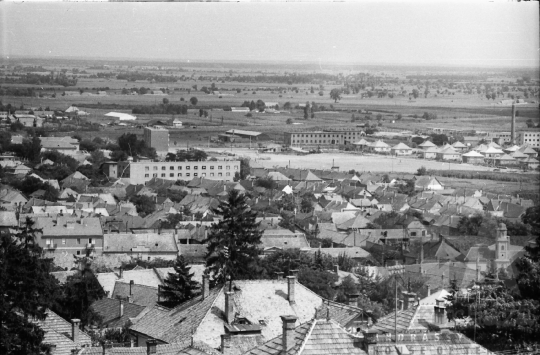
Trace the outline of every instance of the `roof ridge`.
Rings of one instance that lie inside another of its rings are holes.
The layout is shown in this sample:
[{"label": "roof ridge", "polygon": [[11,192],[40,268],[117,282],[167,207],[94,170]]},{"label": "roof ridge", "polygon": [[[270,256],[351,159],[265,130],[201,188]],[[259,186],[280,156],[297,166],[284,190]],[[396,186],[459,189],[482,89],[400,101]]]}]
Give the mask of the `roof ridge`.
[{"label": "roof ridge", "polygon": [[305,335],[299,350],[298,350],[297,354],[300,355],[303,351],[306,345],[308,340],[311,335],[314,328],[317,323],[317,319],[312,319],[311,321],[312,323],[309,330],[308,331]]}]

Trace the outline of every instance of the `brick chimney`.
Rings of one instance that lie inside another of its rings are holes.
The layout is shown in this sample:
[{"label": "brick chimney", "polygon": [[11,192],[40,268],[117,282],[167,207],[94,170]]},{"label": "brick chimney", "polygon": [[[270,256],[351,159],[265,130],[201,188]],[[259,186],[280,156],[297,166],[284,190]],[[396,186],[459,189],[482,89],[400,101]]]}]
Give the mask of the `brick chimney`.
[{"label": "brick chimney", "polygon": [[134,280],[130,280],[129,287],[129,296],[132,296],[133,294],[133,290]]},{"label": "brick chimney", "polygon": [[123,269],[122,266],[119,270],[119,279],[123,279]]},{"label": "brick chimney", "polygon": [[203,275],[202,278],[202,291],[201,300],[202,300],[206,299],[209,295],[209,276],[207,275]]},{"label": "brick chimney", "polygon": [[416,294],[412,292],[408,292],[404,291],[402,293],[404,300],[404,310],[407,310],[413,307],[415,302]]},{"label": "brick chimney", "polygon": [[283,278],[284,272],[277,272],[275,273],[276,275],[277,280],[279,280]]},{"label": "brick chimney", "polygon": [[157,341],[152,339],[146,341],[147,349],[147,355],[154,354],[157,352]]},{"label": "brick chimney", "polygon": [[295,302],[295,290],[296,276],[287,276],[288,290],[288,299],[291,304],[294,304]]},{"label": "brick chimney", "polygon": [[398,300],[398,304],[399,304],[398,308],[399,310],[403,310],[404,308],[404,301],[402,300]]},{"label": "brick chimney", "polygon": [[334,268],[334,272],[337,274],[339,274],[339,266],[338,264],[334,264],[333,266]]},{"label": "brick chimney", "polygon": [[431,294],[431,289],[429,284],[427,284],[427,296],[429,297]]},{"label": "brick chimney", "polygon": [[111,344],[107,342],[102,342],[102,355],[106,355],[107,351],[107,349],[108,349],[112,348],[112,344]]},{"label": "brick chimney", "polygon": [[158,303],[161,302],[161,285],[158,285],[158,295],[157,293],[158,297]]},{"label": "brick chimney", "polygon": [[348,305],[358,307],[358,302],[359,294],[349,294],[345,295],[347,296]]},{"label": "brick chimney", "polygon": [[222,334],[221,337],[221,353],[227,355],[231,354],[231,335],[229,334]]},{"label": "brick chimney", "polygon": [[375,348],[377,344],[377,338],[378,332],[375,330],[371,329],[363,332],[364,337],[363,342],[364,351],[368,354],[371,355],[375,353]]},{"label": "brick chimney", "polygon": [[295,344],[295,325],[297,318],[295,315],[287,315],[283,316],[280,316],[282,320],[283,327],[282,336],[282,352],[285,353],[291,349]]},{"label": "brick chimney", "polygon": [[72,327],[72,338],[73,342],[78,343],[79,341],[79,331],[80,319],[71,319]]},{"label": "brick chimney", "polygon": [[233,298],[234,292],[225,292],[225,316],[227,323],[231,324],[234,320],[234,313]]}]

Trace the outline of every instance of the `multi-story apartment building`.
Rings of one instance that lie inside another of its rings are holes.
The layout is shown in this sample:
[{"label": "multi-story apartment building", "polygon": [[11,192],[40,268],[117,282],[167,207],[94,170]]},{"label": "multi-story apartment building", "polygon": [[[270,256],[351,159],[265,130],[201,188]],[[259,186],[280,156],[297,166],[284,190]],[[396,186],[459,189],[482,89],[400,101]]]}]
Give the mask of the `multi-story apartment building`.
[{"label": "multi-story apartment building", "polygon": [[168,180],[178,180],[189,181],[196,177],[202,177],[213,180],[232,181],[236,172],[240,172],[240,161],[234,160],[221,160],[217,161],[193,161],[171,162],[161,162],[145,161],[137,162],[129,161],[117,163],[118,167],[113,169],[109,169],[109,176],[116,178],[129,178],[131,184],[143,184],[155,177]]},{"label": "multi-story apartment building", "polygon": [[284,144],[291,146],[332,146],[352,144],[360,139],[360,137],[365,136],[365,132],[362,130],[345,130],[341,131],[333,130],[327,130],[323,131],[315,131],[293,132],[284,132]]},{"label": "multi-story apartment building", "polygon": [[39,230],[39,244],[44,250],[47,253],[59,254],[65,252],[75,255],[84,256],[90,256],[101,255],[103,250],[103,232],[99,218],[95,217],[82,218],[63,216],[55,217],[38,217],[34,227]]},{"label": "multi-story apartment building", "polygon": [[505,132],[487,132],[485,139],[492,141],[500,145],[504,145],[506,143],[511,143],[511,132],[507,131],[503,131]]},{"label": "multi-story apartment building", "polygon": [[540,147],[540,131],[522,131],[517,133],[516,142],[516,144],[521,146],[522,145],[527,144],[532,147]]},{"label": "multi-story apartment building", "polygon": [[155,149],[157,153],[164,152],[168,152],[169,146],[169,132],[167,129],[159,127],[144,127],[143,138],[147,145]]}]

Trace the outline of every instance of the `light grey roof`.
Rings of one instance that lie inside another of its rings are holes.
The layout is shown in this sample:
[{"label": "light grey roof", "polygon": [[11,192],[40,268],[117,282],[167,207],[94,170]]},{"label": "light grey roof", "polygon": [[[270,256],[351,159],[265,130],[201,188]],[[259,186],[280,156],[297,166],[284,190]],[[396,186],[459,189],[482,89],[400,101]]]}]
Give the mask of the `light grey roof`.
[{"label": "light grey roof", "polygon": [[111,252],[124,252],[133,251],[133,249],[138,249],[150,252],[172,252],[177,253],[178,249],[173,234],[162,234],[154,233],[142,234],[120,233],[114,233],[112,234],[104,234],[104,244],[103,251],[104,253]]}]

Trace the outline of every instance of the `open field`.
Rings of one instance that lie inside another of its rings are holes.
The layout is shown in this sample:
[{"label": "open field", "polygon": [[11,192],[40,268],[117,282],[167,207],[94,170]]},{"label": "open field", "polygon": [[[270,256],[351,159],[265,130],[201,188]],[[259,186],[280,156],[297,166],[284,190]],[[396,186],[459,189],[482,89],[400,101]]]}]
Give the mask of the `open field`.
[{"label": "open field", "polygon": [[348,171],[352,169],[361,172],[392,172],[415,173],[422,166],[435,170],[454,168],[461,170],[486,171],[492,170],[492,168],[467,164],[443,163],[430,160],[425,160],[412,158],[396,157],[392,158],[388,156],[380,155],[363,155],[351,153],[330,153],[312,154],[301,156],[297,155],[275,154],[258,154],[256,150],[240,148],[218,149],[213,148],[209,149],[202,147],[200,148],[213,151],[233,153],[241,157],[249,157],[256,165],[268,168],[277,167],[284,167],[289,165],[293,168],[314,169],[331,169],[333,165],[337,166],[343,171]]}]

